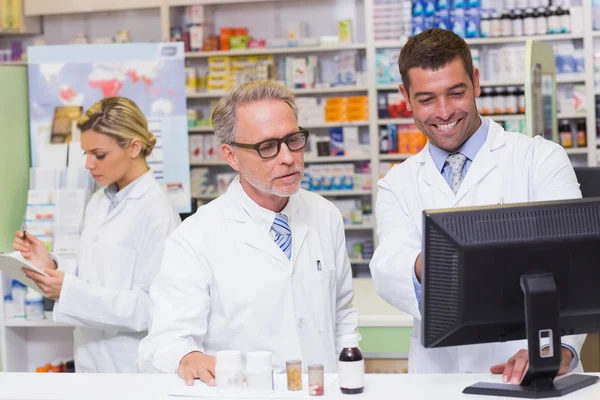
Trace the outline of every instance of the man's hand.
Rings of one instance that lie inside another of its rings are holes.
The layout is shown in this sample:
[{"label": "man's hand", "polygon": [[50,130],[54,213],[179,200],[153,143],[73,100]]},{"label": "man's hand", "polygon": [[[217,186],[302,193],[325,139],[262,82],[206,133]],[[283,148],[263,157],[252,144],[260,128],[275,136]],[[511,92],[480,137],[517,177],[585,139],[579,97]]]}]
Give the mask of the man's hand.
[{"label": "man's hand", "polygon": [[[509,382],[513,384],[520,384],[521,381],[527,370],[529,362],[528,359],[528,350],[523,349],[518,352],[505,363],[496,365],[490,368],[490,372],[494,374],[502,374],[502,382]],[[558,375],[562,375],[568,372],[569,366],[574,356],[568,348],[562,347],[561,352],[562,357],[561,364]],[[545,354],[550,350],[546,347],[542,352]]]},{"label": "man's hand", "polygon": [[186,385],[191,386],[194,384],[194,379],[198,378],[209,386],[215,386],[215,364],[216,360],[214,356],[207,355],[198,351],[194,351],[185,355],[181,360],[178,369],[178,375],[185,380]]},{"label": "man's hand", "polygon": [[59,299],[64,280],[64,272],[53,269],[45,269],[45,272],[48,276],[43,275],[25,268],[21,269],[26,276],[34,281],[40,289],[44,292],[44,296],[51,300],[55,300]]},{"label": "man's hand", "polygon": [[417,258],[415,262],[415,275],[420,284],[421,283],[422,263],[422,253],[420,253]]}]

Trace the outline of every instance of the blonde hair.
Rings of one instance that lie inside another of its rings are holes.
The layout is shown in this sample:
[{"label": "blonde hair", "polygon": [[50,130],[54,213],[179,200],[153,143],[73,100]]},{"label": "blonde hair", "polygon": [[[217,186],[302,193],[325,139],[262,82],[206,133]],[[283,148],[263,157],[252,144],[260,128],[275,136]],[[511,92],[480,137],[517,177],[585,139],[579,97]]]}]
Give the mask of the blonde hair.
[{"label": "blonde hair", "polygon": [[122,148],[126,148],[133,139],[139,139],[142,143],[142,149],[140,154],[145,158],[150,155],[156,143],[156,137],[148,131],[148,126],[147,119],[137,105],[129,99],[124,97],[109,97],[101,100],[92,105],[77,121],[77,127],[83,132],[91,130],[113,137]]},{"label": "blonde hair", "polygon": [[298,119],[298,110],[293,93],[284,86],[275,82],[263,80],[264,81],[254,81],[243,84],[235,88],[219,101],[212,114],[212,125],[218,140],[221,144],[229,144],[235,140],[236,132],[236,116],[235,114],[237,106],[264,100],[277,100],[285,102],[292,110],[297,121]]}]

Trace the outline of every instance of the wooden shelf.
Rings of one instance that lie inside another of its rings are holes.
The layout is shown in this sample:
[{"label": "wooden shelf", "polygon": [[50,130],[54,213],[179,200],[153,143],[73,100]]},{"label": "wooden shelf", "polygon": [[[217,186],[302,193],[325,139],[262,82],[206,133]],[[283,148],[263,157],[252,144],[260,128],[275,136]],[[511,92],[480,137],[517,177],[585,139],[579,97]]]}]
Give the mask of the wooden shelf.
[{"label": "wooden shelf", "polygon": [[363,50],[367,48],[365,44],[352,44],[323,45],[317,46],[294,47],[274,48],[261,48],[241,49],[212,51],[190,52],[185,53],[185,58],[205,58],[213,56],[238,56],[280,54],[287,54],[327,52],[332,52],[348,50]]},{"label": "wooden shelf", "polygon": [[583,148],[566,148],[565,151],[570,155],[587,155],[588,153],[588,149],[585,147],[581,147]]},{"label": "wooden shelf", "polygon": [[193,167],[214,166],[229,166],[229,165],[226,161],[218,160],[205,160],[201,161],[198,161],[190,162],[190,165]]},{"label": "wooden shelf", "polygon": [[392,161],[405,160],[414,155],[416,154],[381,154],[378,158],[382,161]]},{"label": "wooden shelf", "polygon": [[583,113],[560,113],[557,115],[557,119],[583,119],[587,118],[587,114]]},{"label": "wooden shelf", "polygon": [[300,126],[306,129],[332,128],[333,127],[356,126],[369,126],[370,122],[368,121],[355,121],[353,122],[326,122],[315,124],[304,124],[300,123]]},{"label": "wooden shelf", "polygon": [[470,45],[478,45],[499,44],[518,43],[525,42],[528,40],[547,41],[570,40],[579,39],[583,39],[583,34],[572,34],[550,34],[544,35],[522,36],[503,37],[483,38],[479,38],[465,39],[466,43]]},{"label": "wooden shelf", "polygon": [[[344,93],[363,92],[367,92],[369,88],[362,86],[335,86],[331,87],[316,88],[296,89],[290,89],[294,94],[299,95],[333,94]],[[208,91],[206,92],[190,93],[185,96],[189,99],[214,99],[223,97],[229,93],[229,91]]]},{"label": "wooden shelf", "polygon": [[[275,0],[168,0],[169,6],[177,6],[200,5],[211,5],[234,4],[258,3],[265,2],[271,2]],[[280,2],[283,1],[293,1],[291,0],[276,0]]]},{"label": "wooden shelf", "polygon": [[203,126],[199,126],[201,127],[196,127],[188,128],[188,133],[206,133],[213,132],[215,131],[211,128],[213,127]]},{"label": "wooden shelf", "polygon": [[121,0],[85,1],[63,0],[28,0],[24,2],[24,12],[26,16],[62,15],[80,13],[89,13],[130,10],[155,9],[159,10],[161,4],[161,0],[129,0],[125,1]]},{"label": "wooden shelf", "polygon": [[[549,41],[564,40],[583,39],[583,34],[550,34],[546,35],[523,36],[507,37],[480,38],[464,39],[470,45],[486,45],[497,44],[520,43],[529,40]],[[379,41],[375,42],[375,48],[396,48],[400,49],[404,43],[399,40],[387,40],[383,41]]]},{"label": "wooden shelf", "polygon": [[[585,74],[556,74],[556,80],[558,84],[580,83],[584,83],[586,79]],[[485,87],[513,86],[522,86],[526,83],[520,80],[518,81],[480,81],[480,86]]]},{"label": "wooden shelf", "polygon": [[525,114],[496,114],[492,115],[482,115],[482,117],[488,117],[492,119],[492,120],[499,121],[519,120],[523,120],[527,117],[526,116]]},{"label": "wooden shelf", "polygon": [[305,163],[334,163],[355,162],[370,161],[370,157],[366,155],[364,156],[325,156],[314,158],[305,158]]},{"label": "wooden shelf", "polygon": [[0,62],[0,66],[26,66],[28,65],[26,61],[3,61],[5,62]]},{"label": "wooden shelf", "polygon": [[373,191],[369,190],[321,190],[319,191],[315,191],[313,192],[325,197],[347,197],[358,196],[371,195]]},{"label": "wooden shelf", "polygon": [[220,194],[212,194],[210,195],[204,195],[192,197],[193,200],[213,200],[217,198]]},{"label": "wooden shelf", "polygon": [[11,319],[5,319],[4,323],[6,327],[19,327],[46,328],[50,327],[67,328],[71,326],[64,324],[55,323],[52,318],[50,318],[39,320],[29,320],[22,318],[13,318]]},{"label": "wooden shelf", "polygon": [[371,224],[346,224],[345,226],[345,230],[348,231],[356,231],[373,230],[374,226]]},{"label": "wooden shelf", "polygon": [[393,118],[389,119],[379,119],[378,121],[378,125],[397,124],[414,124],[414,122],[413,118]]}]

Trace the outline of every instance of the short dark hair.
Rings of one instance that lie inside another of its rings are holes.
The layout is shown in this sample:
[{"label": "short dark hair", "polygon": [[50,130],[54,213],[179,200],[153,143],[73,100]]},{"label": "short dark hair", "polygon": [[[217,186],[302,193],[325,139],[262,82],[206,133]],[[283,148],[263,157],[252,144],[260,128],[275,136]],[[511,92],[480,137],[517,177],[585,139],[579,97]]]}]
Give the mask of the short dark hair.
[{"label": "short dark hair", "polygon": [[473,83],[473,68],[471,52],[469,46],[462,38],[451,31],[438,28],[432,28],[414,36],[402,47],[398,61],[399,68],[403,84],[408,92],[410,85],[408,73],[411,68],[419,68],[433,70],[439,70],[458,57],[462,60],[465,70]]}]

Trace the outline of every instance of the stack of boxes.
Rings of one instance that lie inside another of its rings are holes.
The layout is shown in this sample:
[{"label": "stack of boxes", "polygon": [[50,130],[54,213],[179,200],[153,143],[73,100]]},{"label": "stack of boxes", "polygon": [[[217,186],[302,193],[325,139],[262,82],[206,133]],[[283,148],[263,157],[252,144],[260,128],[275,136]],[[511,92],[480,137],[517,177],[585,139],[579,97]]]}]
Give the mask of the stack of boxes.
[{"label": "stack of boxes", "polygon": [[304,125],[308,126],[322,124],[325,118],[324,113],[324,108],[317,97],[297,97],[296,102],[299,112],[299,117],[300,125]]},{"label": "stack of boxes", "polygon": [[407,108],[407,103],[400,91],[396,92],[378,93],[378,118],[382,119],[391,118],[409,118],[412,116],[412,112]]},{"label": "stack of boxes", "polygon": [[355,96],[351,97],[343,97],[327,98],[325,108],[325,122],[331,123],[340,122],[344,122],[365,121],[369,120],[369,115],[368,96]]},{"label": "stack of boxes", "polygon": [[296,89],[313,88],[315,87],[319,74],[318,67],[318,56],[308,56],[306,57],[285,57],[284,62],[285,80],[287,87]]},{"label": "stack of boxes", "polygon": [[204,7],[205,6],[189,6],[191,7],[186,7],[184,17],[184,29],[176,28],[171,29],[171,41],[184,41],[186,51],[199,51],[203,49],[205,39],[207,38],[210,31],[210,27],[209,18]]},{"label": "stack of boxes", "polygon": [[411,36],[412,28],[412,2],[409,0],[376,0],[374,5],[373,14],[373,25],[375,40],[396,40],[405,41]]},{"label": "stack of boxes", "polygon": [[192,163],[204,161],[220,161],[224,160],[217,140],[215,135],[211,134],[212,135],[189,135],[189,142],[190,162]]},{"label": "stack of boxes", "polygon": [[360,171],[356,173],[354,164],[347,164],[337,163],[335,164],[316,164],[310,165],[304,169],[304,173],[301,185],[303,189],[311,191],[339,191],[362,190],[372,190],[372,178],[368,162],[362,167]]},{"label": "stack of boxes", "polygon": [[208,195],[212,195],[216,193],[216,187],[210,183],[209,176],[209,168],[193,168],[190,175],[191,191],[191,198],[197,198]]},{"label": "stack of boxes", "polygon": [[378,49],[376,53],[376,58],[375,60],[376,64],[375,68],[376,74],[376,84],[380,84],[401,83],[401,76],[399,70],[398,62],[400,51],[399,49]]},{"label": "stack of boxes", "polygon": [[248,35],[248,28],[244,27],[238,27],[232,28],[228,27],[224,27],[220,29],[219,43],[220,41],[220,50],[241,49],[247,49],[247,44],[250,39]]},{"label": "stack of boxes", "polygon": [[427,143],[427,137],[421,132],[417,128],[414,124],[406,125],[400,125],[391,124],[380,128],[379,134],[380,138],[380,154],[415,154],[421,151]]},{"label": "stack of boxes", "polygon": [[232,57],[232,72],[234,84],[237,86],[247,82],[258,80],[275,80],[275,64],[273,56],[266,55],[264,56],[248,56]]},{"label": "stack of boxes", "polygon": [[207,88],[208,91],[224,91],[231,90],[233,87],[235,82],[233,78],[232,71],[231,58],[227,56],[214,56],[208,58],[208,65]]},{"label": "stack of boxes", "polygon": [[363,148],[360,144],[358,127],[354,126],[347,126],[345,127],[338,127],[329,129],[330,149],[330,156],[364,156],[365,152]]},{"label": "stack of boxes", "polygon": [[[412,16],[413,35],[417,34],[434,27],[451,30],[461,37],[479,37],[479,31],[480,5],[478,0],[456,0],[452,2],[445,0],[417,0],[413,2]],[[469,34],[466,33],[468,28]]]},{"label": "stack of boxes", "polygon": [[231,90],[235,86],[251,81],[258,80],[276,80],[276,71],[274,57],[270,55],[261,55],[259,56],[216,56],[208,57],[208,73],[205,86],[203,77],[194,68],[190,67],[186,68],[186,93],[192,94],[205,89],[210,92]]}]

